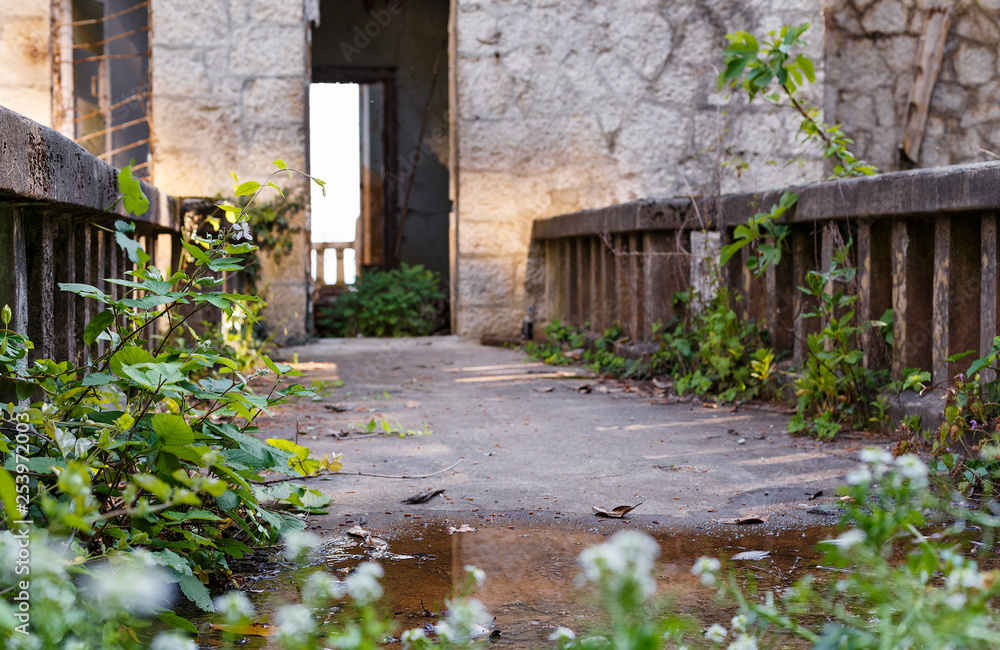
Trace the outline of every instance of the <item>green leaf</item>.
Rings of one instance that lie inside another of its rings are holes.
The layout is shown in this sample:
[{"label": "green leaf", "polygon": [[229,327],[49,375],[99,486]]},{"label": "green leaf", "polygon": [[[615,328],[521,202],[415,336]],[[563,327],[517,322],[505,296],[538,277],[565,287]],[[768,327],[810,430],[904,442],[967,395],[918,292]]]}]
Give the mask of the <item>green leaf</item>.
[{"label": "green leaf", "polygon": [[91,345],[96,341],[99,335],[103,332],[113,323],[115,318],[114,313],[110,310],[106,310],[97,314],[88,324],[83,334],[83,338],[86,345]]},{"label": "green leaf", "polygon": [[125,346],[113,355],[110,362],[110,369],[117,377],[126,377],[122,370],[123,366],[130,366],[143,363],[147,363],[155,361],[151,354],[143,348],[138,346]]},{"label": "green leaf", "polygon": [[182,245],[188,253],[192,255],[197,261],[203,264],[209,264],[210,259],[203,249],[198,246],[187,241],[181,241]]},{"label": "green leaf", "polygon": [[175,628],[186,632],[193,635],[198,634],[198,628],[192,623],[176,614],[173,611],[167,610],[157,614],[158,618],[165,623]]},{"label": "green leaf", "polygon": [[125,298],[121,301],[124,305],[137,309],[148,310],[160,305],[173,303],[176,299],[170,296],[148,295],[138,299]]},{"label": "green leaf", "polygon": [[272,162],[277,167],[282,170],[287,170],[288,167],[286,162],[280,159],[278,159]]},{"label": "green leaf", "polygon": [[153,430],[165,445],[178,446],[189,445],[194,442],[194,434],[191,428],[183,417],[179,415],[162,413],[151,416],[151,425]]},{"label": "green leaf", "polygon": [[0,319],[2,319],[4,326],[7,327],[12,319],[12,311],[9,305],[5,304],[0,313]]},{"label": "green leaf", "polygon": [[252,181],[246,181],[235,188],[234,193],[235,196],[243,196],[252,194],[261,188],[260,182]]},{"label": "green leaf", "polygon": [[79,283],[58,283],[60,290],[71,292],[86,298],[93,298],[105,302],[109,301],[109,296],[92,285]]},{"label": "green leaf", "polygon": [[229,257],[211,260],[208,264],[208,268],[213,271],[221,272],[226,271],[237,271],[242,270],[243,266],[239,258]]},{"label": "green leaf", "polygon": [[153,475],[146,474],[133,475],[131,479],[133,483],[154,495],[162,502],[167,502],[170,497],[172,489],[167,483]]},{"label": "green leaf", "polygon": [[179,582],[179,586],[186,597],[201,609],[205,611],[211,612],[215,611],[213,606],[210,592],[200,580],[195,576],[184,576]]},{"label": "green leaf", "polygon": [[148,256],[137,241],[133,240],[124,233],[120,231],[115,231],[115,241],[122,250],[125,251],[130,261],[137,264],[143,263],[142,257],[145,256],[148,261]]},{"label": "green leaf", "polygon": [[216,505],[223,511],[228,512],[238,507],[240,502],[239,498],[233,490],[227,490],[222,494],[215,498]]},{"label": "green leaf", "polygon": [[37,387],[34,383],[23,381],[17,381],[15,389],[18,400],[27,400],[36,392]]},{"label": "green leaf", "polygon": [[149,201],[142,190],[140,181],[134,178],[132,169],[134,161],[120,170],[118,176],[119,188],[123,195],[123,205],[126,211],[134,215],[140,215],[146,212],[149,207]]},{"label": "green leaf", "polygon": [[115,377],[107,373],[101,372],[93,372],[83,378],[82,385],[85,386],[101,386],[106,385],[114,381]]},{"label": "green leaf", "polygon": [[25,518],[18,512],[17,497],[17,493],[15,481],[11,474],[0,467],[0,499],[2,499],[8,524],[14,520]]}]

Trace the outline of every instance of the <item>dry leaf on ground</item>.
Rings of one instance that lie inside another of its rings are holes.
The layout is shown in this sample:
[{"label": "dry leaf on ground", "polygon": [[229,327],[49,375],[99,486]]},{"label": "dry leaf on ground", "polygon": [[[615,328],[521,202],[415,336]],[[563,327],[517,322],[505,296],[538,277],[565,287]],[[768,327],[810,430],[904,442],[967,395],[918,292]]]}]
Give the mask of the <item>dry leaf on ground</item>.
[{"label": "dry leaf on ground", "polygon": [[753,561],[765,559],[770,556],[770,551],[746,551],[734,555],[731,559],[735,561]]},{"label": "dry leaf on ground", "polygon": [[769,514],[765,514],[758,516],[751,516],[735,518],[730,518],[718,519],[717,522],[723,524],[727,524],[742,525],[763,523],[767,522],[769,518]]},{"label": "dry leaf on ground", "polygon": [[610,510],[597,506],[592,506],[594,513],[599,516],[603,516],[613,518],[620,518],[641,505],[641,502],[633,506],[621,505]]},{"label": "dry leaf on ground", "polygon": [[416,409],[420,407],[420,403],[416,401],[412,400],[411,400],[404,402],[404,407],[408,409]]}]

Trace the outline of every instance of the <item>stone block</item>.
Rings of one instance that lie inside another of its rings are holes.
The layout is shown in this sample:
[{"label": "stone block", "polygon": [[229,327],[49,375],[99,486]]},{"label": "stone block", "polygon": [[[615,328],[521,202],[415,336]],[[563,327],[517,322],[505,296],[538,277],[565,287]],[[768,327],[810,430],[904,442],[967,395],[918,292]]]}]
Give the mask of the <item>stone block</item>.
[{"label": "stone block", "polygon": [[246,79],[243,84],[241,95],[243,121],[250,124],[272,121],[304,123],[305,116],[306,86],[303,77],[265,77]]},{"label": "stone block", "polygon": [[521,254],[528,249],[530,238],[530,222],[525,220],[489,221],[475,221],[463,220],[460,225],[458,241],[459,249],[462,255],[492,255]]},{"label": "stone block", "polygon": [[469,306],[509,306],[513,298],[516,260],[511,256],[483,257],[459,257],[459,302],[463,309]]},{"label": "stone block", "polygon": [[907,28],[908,22],[908,12],[903,8],[903,3],[898,0],[880,0],[866,9],[861,18],[861,25],[868,33],[889,34],[903,33]]},{"label": "stone block", "polygon": [[258,23],[253,23],[234,28],[230,37],[233,44],[229,58],[229,71],[234,74],[252,76],[299,76],[304,78],[306,73],[305,64],[305,33],[302,25],[293,25]]},{"label": "stone block", "polygon": [[996,47],[986,47],[969,43],[962,43],[954,57],[954,64],[957,81],[961,84],[971,88],[988,82],[997,72],[997,54]]},{"label": "stone block", "polygon": [[162,45],[153,45],[152,58],[155,64],[152,68],[153,88],[157,89],[157,100],[161,94],[172,96],[203,96],[211,93],[211,86],[204,63],[204,51],[200,48],[186,46]]},{"label": "stone block", "polygon": [[206,45],[228,41],[230,29],[229,14],[226,0],[153,0],[151,13],[152,21],[152,45]]},{"label": "stone block", "polygon": [[457,89],[458,97],[458,110],[463,119],[475,119],[503,117],[507,114],[514,97],[514,79],[492,55],[476,58],[464,57],[460,59],[461,83]]}]

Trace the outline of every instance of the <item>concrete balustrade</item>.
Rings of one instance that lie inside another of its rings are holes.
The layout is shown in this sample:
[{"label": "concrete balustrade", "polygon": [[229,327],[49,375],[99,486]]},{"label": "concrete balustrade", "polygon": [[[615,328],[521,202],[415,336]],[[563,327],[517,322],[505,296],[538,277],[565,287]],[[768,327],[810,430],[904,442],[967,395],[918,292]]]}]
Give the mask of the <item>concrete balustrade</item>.
[{"label": "concrete balustrade", "polygon": [[81,338],[86,325],[97,312],[97,303],[58,289],[59,282],[87,283],[115,296],[121,296],[124,288],[103,281],[107,277],[122,277],[129,263],[110,233],[100,227],[112,228],[116,219],[127,218],[136,222],[136,239],[141,241],[153,264],[164,270],[177,268],[181,248],[179,244],[180,222],[176,201],[145,182],[142,187],[150,202],[149,212],[138,217],[127,216],[122,206],[102,214],[118,197],[117,170],[86,152],[82,147],[53,130],[0,106],[0,261],[0,306],[10,304],[13,318],[10,328],[28,335],[35,344],[32,358],[48,357],[76,360],[86,355]]},{"label": "concrete balustrade", "polygon": [[[852,239],[851,260],[858,270],[852,290],[859,298],[855,308],[858,324],[880,318],[888,308],[893,310],[893,343],[890,350],[875,328],[866,330],[863,339],[869,365],[891,368],[898,377],[906,367],[931,371],[935,383],[949,379],[991,348],[1000,320],[997,214],[1000,210],[1000,163],[993,162],[882,174],[878,176],[830,181],[791,188],[800,199],[781,220],[792,228],[781,264],[757,278],[744,266],[749,252],[746,248],[720,271],[728,285],[742,294],[742,316],[763,320],[777,349],[790,351],[797,361],[804,357],[807,336],[819,326],[815,319],[796,318],[814,307],[800,290],[809,271],[827,269],[840,242]],[[703,231],[719,232],[724,242],[731,240],[733,228],[778,201],[780,191],[753,195],[733,195],[716,198],[644,200],[534,221],[533,236],[545,253],[544,295],[533,296],[543,322],[555,320],[600,331],[616,322],[637,341],[651,342],[653,323],[674,317],[673,294],[705,279],[691,255],[706,245]],[[954,363],[947,359],[970,349],[976,352]]]}]

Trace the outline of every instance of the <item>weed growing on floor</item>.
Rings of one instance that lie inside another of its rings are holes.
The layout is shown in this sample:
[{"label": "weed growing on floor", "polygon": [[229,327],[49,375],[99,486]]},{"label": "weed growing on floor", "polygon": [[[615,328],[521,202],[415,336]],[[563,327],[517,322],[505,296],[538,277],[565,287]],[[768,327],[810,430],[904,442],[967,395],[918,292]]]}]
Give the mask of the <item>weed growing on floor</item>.
[{"label": "weed growing on floor", "polygon": [[319,311],[316,317],[317,327],[328,335],[343,337],[364,336],[379,337],[426,336],[436,331],[443,307],[444,295],[440,275],[419,265],[411,266],[403,262],[398,270],[368,270],[361,274],[355,284],[339,296],[334,304]]}]

